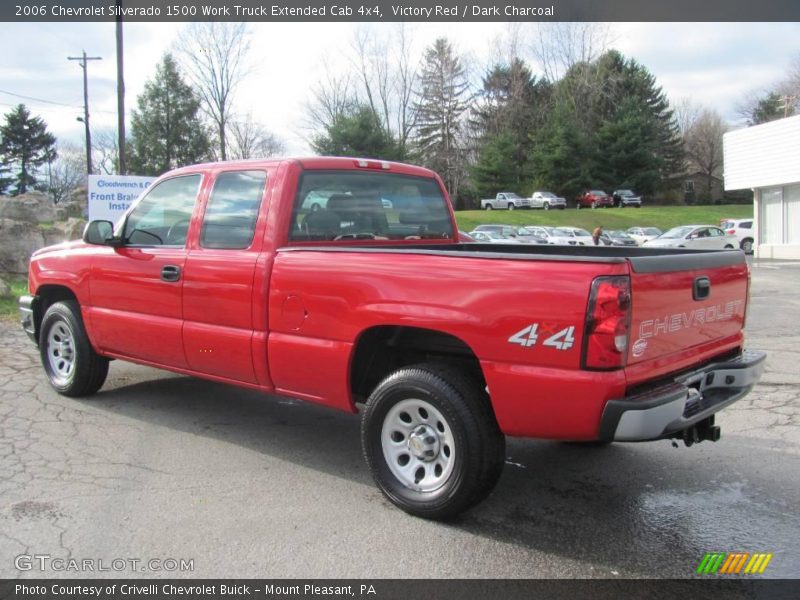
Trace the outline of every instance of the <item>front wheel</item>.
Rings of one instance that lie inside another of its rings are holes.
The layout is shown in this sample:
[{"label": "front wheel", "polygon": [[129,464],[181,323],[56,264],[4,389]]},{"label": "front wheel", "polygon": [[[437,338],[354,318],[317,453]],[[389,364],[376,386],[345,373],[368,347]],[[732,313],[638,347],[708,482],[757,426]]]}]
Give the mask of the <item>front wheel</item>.
[{"label": "front wheel", "polygon": [[576,209],[580,210],[581,208],[581,204],[579,201],[576,205]]},{"label": "front wheel", "polygon": [[514,202],[508,203],[507,208],[510,211],[515,210],[516,207],[514,203],[512,203]]},{"label": "front wheel", "polygon": [[479,384],[460,371],[443,365],[423,364],[398,370],[382,381],[369,398],[362,420],[362,446],[366,461],[379,488],[392,503],[410,514],[429,519],[445,519],[450,518],[478,503],[493,489],[502,471],[505,451],[505,440],[499,429],[488,401]]},{"label": "front wheel", "polygon": [[545,210],[549,210],[550,208],[550,207],[549,203],[544,203],[543,205],[543,209]]},{"label": "front wheel", "polygon": [[55,303],[49,307],[43,318],[40,331],[39,345],[42,364],[52,387],[60,394],[75,397],[91,395],[101,388],[107,376],[109,363],[108,359],[97,354],[92,347],[84,328],[80,314],[80,306],[74,301],[64,301]]},{"label": "front wheel", "polygon": [[591,203],[591,208],[594,209],[596,208],[596,203],[597,202],[593,201]]}]

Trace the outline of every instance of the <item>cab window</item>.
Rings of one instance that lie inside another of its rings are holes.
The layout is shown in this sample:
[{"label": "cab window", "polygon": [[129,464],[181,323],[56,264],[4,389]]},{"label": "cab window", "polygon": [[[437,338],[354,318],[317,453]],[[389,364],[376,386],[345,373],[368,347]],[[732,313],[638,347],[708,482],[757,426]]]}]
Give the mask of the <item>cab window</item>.
[{"label": "cab window", "polygon": [[172,178],[161,182],[150,189],[145,196],[141,198],[126,219],[122,238],[130,245],[163,246],[181,246],[185,245],[192,214],[196,201],[201,179],[200,173]]},{"label": "cab window", "polygon": [[289,239],[293,241],[319,241],[433,239],[453,238],[452,222],[446,198],[434,179],[380,172],[342,171],[309,171],[302,176],[295,203]]},{"label": "cab window", "polygon": [[216,180],[205,211],[201,233],[200,245],[205,248],[222,249],[243,249],[250,246],[254,237],[255,226],[267,178],[266,171],[233,171],[220,173]]}]

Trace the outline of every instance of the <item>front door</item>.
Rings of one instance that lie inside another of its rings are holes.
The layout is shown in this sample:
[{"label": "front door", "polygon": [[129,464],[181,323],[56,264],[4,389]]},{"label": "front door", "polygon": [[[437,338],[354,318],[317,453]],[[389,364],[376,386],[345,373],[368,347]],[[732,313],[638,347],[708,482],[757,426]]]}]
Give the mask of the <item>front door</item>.
[{"label": "front door", "polygon": [[182,341],[182,292],[186,252],[186,240],[203,175],[196,173],[163,180],[150,188],[127,216],[122,234],[124,245],[117,247],[106,247],[93,259],[90,283],[90,316],[96,344],[102,351],[160,365],[187,368]]}]

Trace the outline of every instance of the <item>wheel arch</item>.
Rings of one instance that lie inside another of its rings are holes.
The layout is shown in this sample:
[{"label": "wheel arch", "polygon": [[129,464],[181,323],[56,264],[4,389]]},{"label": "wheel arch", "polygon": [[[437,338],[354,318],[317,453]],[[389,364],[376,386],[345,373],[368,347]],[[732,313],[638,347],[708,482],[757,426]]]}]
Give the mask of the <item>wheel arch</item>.
[{"label": "wheel arch", "polygon": [[452,334],[433,329],[406,326],[388,325],[381,325],[368,328],[360,333],[354,345],[349,368],[349,384],[352,401],[356,403],[364,402],[377,385],[389,374],[403,367],[424,362],[446,363],[458,367],[471,375],[480,386],[485,387],[486,383],[478,357],[467,343]]},{"label": "wheel arch", "polygon": [[57,302],[72,300],[79,304],[77,295],[69,286],[58,284],[42,284],[35,290],[36,300],[33,307],[33,317],[36,340],[39,336],[42,320],[46,312],[51,305]]}]

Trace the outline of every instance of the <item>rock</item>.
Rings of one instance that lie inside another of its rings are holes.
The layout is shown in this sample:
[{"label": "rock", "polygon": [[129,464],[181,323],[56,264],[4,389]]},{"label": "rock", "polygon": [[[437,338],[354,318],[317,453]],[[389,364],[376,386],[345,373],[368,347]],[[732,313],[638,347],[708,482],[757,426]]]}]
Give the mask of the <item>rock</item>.
[{"label": "rock", "polygon": [[51,200],[47,195],[40,192],[33,192],[13,197],[0,197],[0,219],[10,219],[32,223],[53,222],[57,220],[55,206]]},{"label": "rock", "polygon": [[84,218],[69,218],[63,227],[66,241],[81,239],[87,222]]},{"label": "rock", "polygon": [[[37,224],[22,220],[13,220],[6,218],[0,218],[0,272],[23,274],[27,273],[30,256],[34,251],[47,245],[44,232],[49,230],[43,230]],[[63,241],[64,233],[59,230],[60,238],[56,241]]]},{"label": "rock", "polygon": [[7,282],[6,282],[2,279],[0,279],[0,297],[8,297],[12,295],[11,289]]}]

